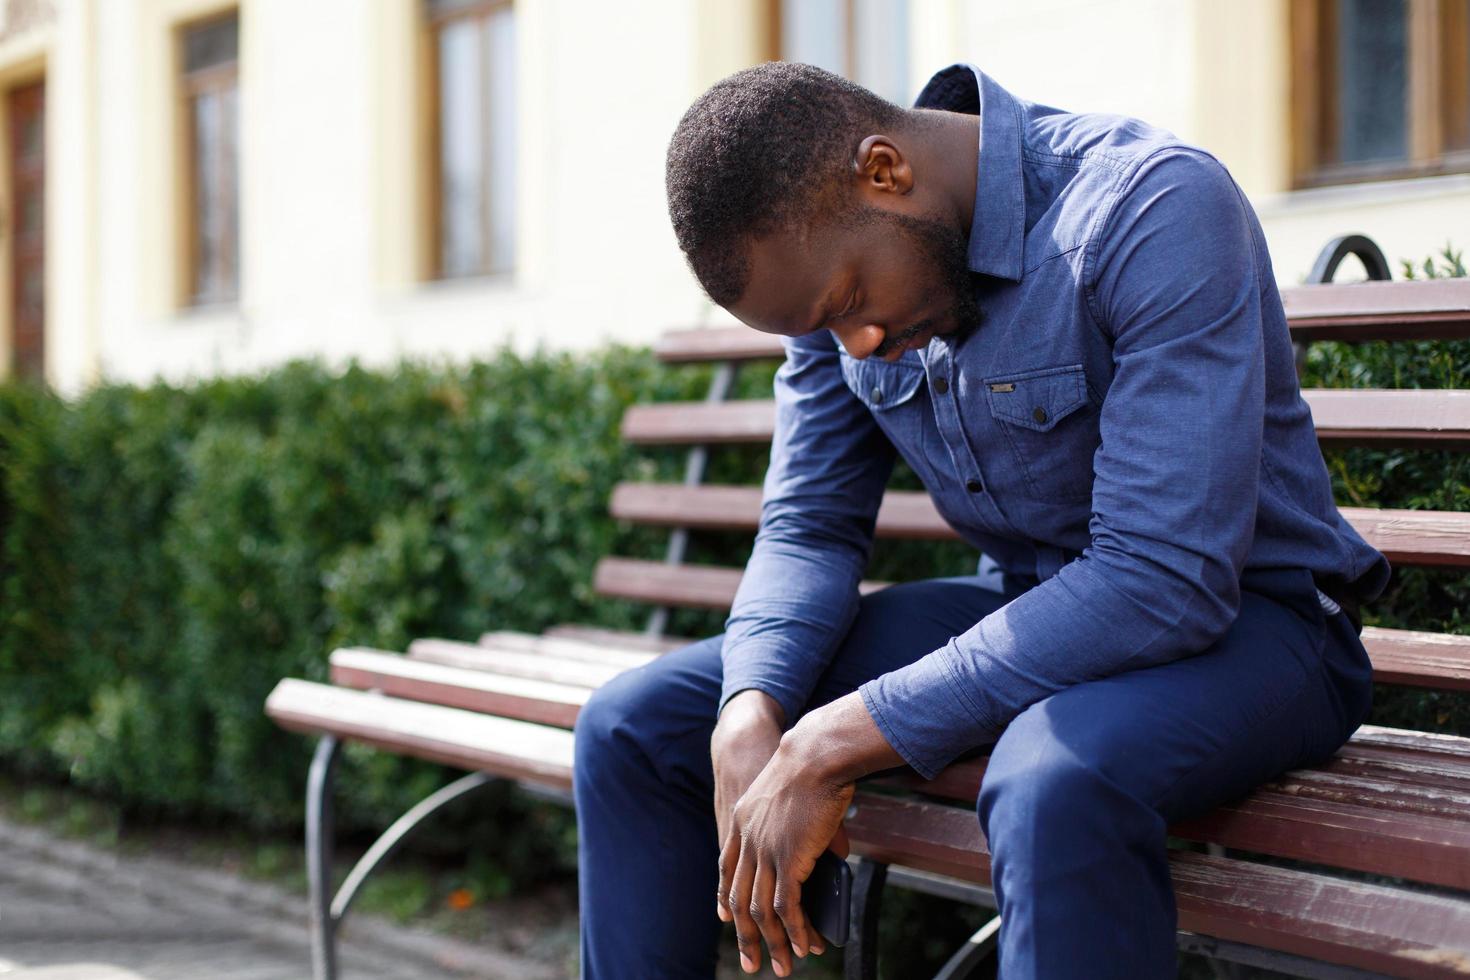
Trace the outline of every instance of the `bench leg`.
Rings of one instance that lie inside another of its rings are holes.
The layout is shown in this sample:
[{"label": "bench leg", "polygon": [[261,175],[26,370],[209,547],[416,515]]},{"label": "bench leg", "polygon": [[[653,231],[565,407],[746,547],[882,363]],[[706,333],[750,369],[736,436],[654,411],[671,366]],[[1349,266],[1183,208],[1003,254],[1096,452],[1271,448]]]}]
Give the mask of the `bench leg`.
[{"label": "bench leg", "polygon": [[888,865],[860,858],[852,886],[851,899],[851,920],[848,944],[844,948],[844,975],[847,980],[877,980],[878,930],[883,889],[886,882]]},{"label": "bench leg", "polygon": [[334,929],[339,926],[368,876],[398,849],[412,830],[437,811],[467,794],[499,780],[487,773],[471,773],[441,788],[411,808],[395,821],[373,844],[348,874],[336,895],[330,902],[329,913]]},{"label": "bench leg", "polygon": [[333,826],[332,786],[341,743],[332,735],[325,735],[319,741],[309,770],[306,803],[306,861],[308,874],[311,951],[313,980],[336,980],[335,922],[331,911],[332,889]]},{"label": "bench leg", "polygon": [[1001,919],[997,915],[980,927],[954,955],[949,959],[935,976],[934,980],[966,980],[982,964],[994,957],[997,946]]}]

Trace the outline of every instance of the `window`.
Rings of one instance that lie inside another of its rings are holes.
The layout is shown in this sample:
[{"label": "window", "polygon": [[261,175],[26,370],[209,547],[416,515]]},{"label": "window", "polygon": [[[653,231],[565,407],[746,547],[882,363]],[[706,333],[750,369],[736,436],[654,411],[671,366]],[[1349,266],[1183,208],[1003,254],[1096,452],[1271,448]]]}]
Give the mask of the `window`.
[{"label": "window", "polygon": [[238,16],[234,13],[187,27],[182,33],[182,69],[181,88],[185,137],[187,203],[187,301],[194,305],[233,303],[239,296],[239,210],[238,143],[239,121]]},{"label": "window", "polygon": [[1470,170],[1470,0],[1292,0],[1293,151],[1296,184],[1302,186]]},{"label": "window", "polygon": [[436,274],[446,278],[505,273],[514,267],[516,218],[516,46],[514,12],[507,0],[429,0],[428,8],[434,43],[437,116],[436,123]]},{"label": "window", "polygon": [[776,0],[771,16],[772,52],[782,60],[809,63],[842,75],[899,104],[908,105],[916,93],[910,91],[908,75],[908,0]]},{"label": "window", "polygon": [[45,81],[15,87],[5,94],[8,126],[6,156],[9,167],[9,222],[11,274],[10,288],[11,375],[42,382],[45,377],[45,237],[44,216],[46,167],[45,126]]}]

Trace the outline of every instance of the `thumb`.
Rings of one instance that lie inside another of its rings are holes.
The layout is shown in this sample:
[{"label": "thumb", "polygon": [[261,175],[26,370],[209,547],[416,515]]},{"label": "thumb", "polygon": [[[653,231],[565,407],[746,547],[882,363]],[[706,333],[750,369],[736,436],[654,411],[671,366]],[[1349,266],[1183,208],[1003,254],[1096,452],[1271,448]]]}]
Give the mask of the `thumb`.
[{"label": "thumb", "polygon": [[840,857],[845,859],[849,856],[850,850],[848,835],[844,824],[839,824],[832,840],[829,845],[829,849],[836,853]]}]

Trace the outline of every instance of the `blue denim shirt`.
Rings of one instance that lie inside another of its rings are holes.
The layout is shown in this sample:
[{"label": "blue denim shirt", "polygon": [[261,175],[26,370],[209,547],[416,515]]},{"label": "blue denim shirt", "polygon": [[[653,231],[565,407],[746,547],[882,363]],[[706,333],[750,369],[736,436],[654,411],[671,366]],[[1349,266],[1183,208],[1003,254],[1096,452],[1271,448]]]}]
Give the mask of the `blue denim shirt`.
[{"label": "blue denim shirt", "polygon": [[1018,100],[972,66],[955,65],[933,77],[916,104],[981,115],[976,198],[967,255],[982,319],[892,363],[851,359],[825,329],[786,341],[787,360],[776,377],[777,422],[757,539],[726,628],[722,701],[750,687],[771,694],[794,721],[854,618],[878,506],[897,451],[910,464],[956,531],[1018,581],[1036,584],[941,648],[860,688],[864,702],[886,738],[913,768],[928,777],[968,749],[987,744],[1025,707],[1067,686],[1188,656],[1209,647],[1238,615],[1241,575],[1253,569],[1302,568],[1369,598],[1384,588],[1389,565],[1340,517],[1306,405],[1300,395],[1285,317],[1260,226],[1243,194],[1219,161],[1164,131],[1123,117],[1072,114]]}]

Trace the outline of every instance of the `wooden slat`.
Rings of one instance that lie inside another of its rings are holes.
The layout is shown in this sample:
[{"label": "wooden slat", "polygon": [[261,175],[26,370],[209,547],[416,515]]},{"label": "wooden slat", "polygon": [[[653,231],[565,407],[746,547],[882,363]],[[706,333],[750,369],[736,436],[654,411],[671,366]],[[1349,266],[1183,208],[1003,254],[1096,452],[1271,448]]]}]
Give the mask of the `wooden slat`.
[{"label": "wooden slat", "polygon": [[[731,607],[743,570],[723,566],[671,565],[662,562],[607,556],[599,561],[594,576],[594,589],[601,595],[666,605],[721,610]],[[865,594],[885,587],[891,583],[879,581],[863,581],[858,588]]]},{"label": "wooden slat", "polygon": [[1201,854],[1173,852],[1170,864],[1181,930],[1412,980],[1436,980],[1470,974],[1470,904],[1462,900]]},{"label": "wooden slat", "polygon": [[[1404,977],[1454,976],[1470,969],[1470,902],[1341,880],[1311,873],[1176,851],[1170,856],[1181,929]],[[881,861],[985,883],[989,881],[988,850],[972,810],[861,792],[846,824],[854,851]]]},{"label": "wooden slat", "polygon": [[1462,339],[1470,336],[1470,281],[1447,280],[1419,282],[1374,282],[1293,287],[1281,291],[1293,338],[1299,340],[1361,340]]},{"label": "wooden slat", "polygon": [[678,402],[633,405],[628,408],[622,419],[622,437],[631,443],[643,445],[676,445],[693,443],[726,444],[769,442],[774,429],[774,402],[768,399],[732,400],[718,403],[700,402]]},{"label": "wooden slat", "polygon": [[1470,763],[1470,739],[1460,736],[1371,725],[1363,725],[1358,729],[1351,744],[1383,750],[1398,750],[1407,749],[1421,754],[1440,757],[1456,764]]},{"label": "wooden slat", "polygon": [[649,661],[648,651],[630,641],[622,640],[616,642],[532,634],[515,631],[491,631],[480,635],[478,645],[487,648],[551,656],[566,660],[575,660],[627,668],[641,666]]},{"label": "wooden slat", "polygon": [[1456,449],[1470,446],[1470,390],[1342,390],[1310,389],[1302,393],[1311,408],[1319,440],[1328,444],[1377,445],[1399,445],[1423,448]]},{"label": "wooden slat", "polygon": [[1470,690],[1470,636],[1367,627],[1362,632],[1362,639],[1373,663],[1375,681],[1381,683],[1427,686],[1450,690]]},{"label": "wooden slat", "polygon": [[[639,523],[661,526],[679,526],[702,529],[754,531],[760,520],[761,492],[759,487],[704,484],[699,486],[669,483],[625,483],[615,486],[609,508],[614,517]],[[877,532],[880,537],[913,539],[952,540],[958,537],[952,527],[941,517],[927,492],[889,491],[884,496],[878,516]]]},{"label": "wooden slat", "polygon": [[548,725],[571,728],[579,710],[593,691],[590,686],[576,686],[445,665],[374,650],[351,648],[334,651],[330,658],[332,680],[343,687],[366,691],[378,691],[391,697],[442,705]]},{"label": "wooden slat", "polygon": [[[1174,824],[1169,832],[1179,838],[1204,842],[1227,840],[1237,849],[1305,860],[1315,863],[1392,876],[1460,889],[1470,888],[1470,823],[1464,818],[1469,801],[1463,796],[1444,799],[1441,809],[1458,809],[1458,814],[1382,810],[1310,796],[1290,795],[1263,788],[1246,800],[1228,804],[1192,820]],[[1299,788],[1318,789],[1308,780]]]},{"label": "wooden slat", "polygon": [[670,565],[660,562],[613,557],[605,557],[599,561],[594,574],[594,588],[600,595],[692,608],[727,609],[732,602],[742,574],[741,570],[733,568],[689,565]]},{"label": "wooden slat", "polygon": [[[761,488],[720,485],[689,486],[665,483],[623,483],[615,487],[610,509],[616,518],[660,526],[680,526],[699,529],[754,531],[759,521]],[[1366,539],[1398,565],[1470,566],[1470,513],[1362,508],[1342,508],[1341,512]],[[958,538],[925,492],[890,491],[885,495],[878,517],[877,532],[880,537],[918,539],[950,540]]]},{"label": "wooden slat", "polygon": [[[1470,390],[1347,390],[1307,389],[1302,393],[1312,410],[1320,441],[1335,445],[1403,445],[1421,448],[1457,449],[1470,446]],[[630,406],[623,418],[622,437],[635,444],[650,445],[761,443],[771,440],[774,428],[774,402],[770,400],[735,400],[721,403],[679,402]]]},{"label": "wooden slat", "polygon": [[779,336],[763,333],[748,327],[734,326],[672,331],[660,337],[655,349],[657,357],[665,363],[681,363],[719,361],[743,361],[781,359],[785,355]]},{"label": "wooden slat", "polygon": [[[1293,339],[1309,342],[1317,340],[1405,340],[1470,338],[1470,281],[1442,280],[1410,282],[1370,282],[1289,287],[1281,293]],[[780,359],[785,355],[779,337],[741,326],[720,327],[671,331],[662,337],[655,348],[658,358],[667,363]]]},{"label": "wooden slat", "polygon": [[1363,508],[1340,508],[1341,513],[1368,542],[1388,556],[1391,562],[1403,565],[1456,566],[1470,565],[1470,513]]},{"label": "wooden slat", "polygon": [[543,653],[529,653],[439,639],[426,638],[413,641],[408,650],[409,657],[415,660],[458,668],[492,672],[500,675],[591,688],[596,688],[625,670],[626,666],[562,658]]},{"label": "wooden slat", "polygon": [[697,642],[695,638],[664,635],[656,637],[642,632],[632,632],[579,624],[561,624],[547,629],[544,635],[549,638],[574,640],[594,645],[604,645],[660,653],[669,652]]},{"label": "wooden slat", "polygon": [[564,789],[570,788],[574,741],[570,731],[458,709],[414,702],[295,679],[281,680],[266,701],[266,713],[285,729],[311,735],[330,734],[383,749],[473,771],[482,771]]}]

